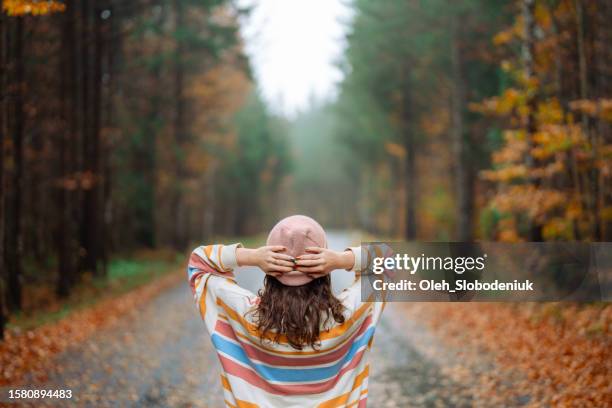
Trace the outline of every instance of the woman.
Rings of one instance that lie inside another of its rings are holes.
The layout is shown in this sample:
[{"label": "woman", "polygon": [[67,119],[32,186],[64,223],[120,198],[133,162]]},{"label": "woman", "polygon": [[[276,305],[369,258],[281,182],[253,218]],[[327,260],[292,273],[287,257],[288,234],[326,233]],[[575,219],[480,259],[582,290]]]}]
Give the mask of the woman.
[{"label": "woman", "polygon": [[[204,246],[194,249],[189,261],[188,277],[201,317],[205,322],[223,369],[221,377],[227,407],[366,407],[369,365],[368,360],[375,327],[384,304],[362,302],[360,294],[361,250],[357,247],[338,252],[328,249],[324,229],[310,217],[296,215],[281,220],[270,232],[266,246],[255,249],[243,248],[241,244]],[[233,270],[241,266],[257,266],[266,273],[264,285],[258,296],[238,286],[234,280]],[[336,297],[332,294],[330,272],[336,268],[355,272],[355,283]]]}]

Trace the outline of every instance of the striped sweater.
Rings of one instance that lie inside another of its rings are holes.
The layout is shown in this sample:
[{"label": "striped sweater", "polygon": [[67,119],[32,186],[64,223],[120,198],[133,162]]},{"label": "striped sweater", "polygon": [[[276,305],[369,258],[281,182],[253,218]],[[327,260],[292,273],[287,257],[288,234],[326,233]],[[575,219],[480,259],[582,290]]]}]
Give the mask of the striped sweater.
[{"label": "striped sweater", "polygon": [[325,328],[320,335],[320,347],[316,350],[306,347],[302,350],[293,349],[281,335],[279,343],[260,340],[260,335],[249,313],[258,302],[258,297],[240,286],[234,281],[233,269],[237,267],[236,249],[240,244],[228,245],[212,245],[197,247],[191,255],[188,267],[188,278],[200,316],[204,320],[222,367],[221,380],[227,407],[301,407],[365,407],[368,394],[369,355],[373,340],[374,330],[385,304],[378,302],[362,303],[360,286],[361,254],[360,248],[351,248],[355,255],[355,283],[337,296],[346,308],[344,323]]}]

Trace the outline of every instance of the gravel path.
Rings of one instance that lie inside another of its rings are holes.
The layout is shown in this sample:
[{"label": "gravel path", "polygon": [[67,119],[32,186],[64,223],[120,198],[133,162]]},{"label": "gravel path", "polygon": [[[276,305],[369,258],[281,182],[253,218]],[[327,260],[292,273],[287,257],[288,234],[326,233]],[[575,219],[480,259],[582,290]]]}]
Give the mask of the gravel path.
[{"label": "gravel path", "polygon": [[[44,384],[37,384],[35,388],[72,388],[75,405],[97,407],[115,406],[122,407],[224,407],[219,378],[220,368],[204,326],[196,312],[187,284],[170,289],[111,327],[107,328],[77,347],[69,349],[58,356],[54,372],[49,373],[49,381]],[[435,339],[427,336],[423,328],[401,318],[398,305],[390,304],[386,309],[376,334],[371,366],[369,407],[409,407],[413,406],[448,407],[472,406],[469,395],[464,395],[458,385],[442,374],[439,361],[434,362],[419,351],[425,346],[430,347]],[[260,285],[263,273],[255,271],[244,271],[238,274],[239,283],[254,291]],[[331,233],[329,239],[331,248],[341,249],[351,244],[350,235],[341,233]],[[350,283],[352,277],[344,271],[336,271],[333,276],[335,289],[339,290]]]}]

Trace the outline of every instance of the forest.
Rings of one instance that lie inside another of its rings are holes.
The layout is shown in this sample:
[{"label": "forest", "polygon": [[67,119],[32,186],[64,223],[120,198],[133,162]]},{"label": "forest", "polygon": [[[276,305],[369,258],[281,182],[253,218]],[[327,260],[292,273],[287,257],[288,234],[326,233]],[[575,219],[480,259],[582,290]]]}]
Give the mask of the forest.
[{"label": "forest", "polygon": [[216,237],[248,236],[267,230],[282,214],[306,213],[335,229],[359,229],[374,236],[411,240],[612,241],[612,4],[604,0],[466,0],[352,1],[345,53],[338,63],[344,75],[335,98],[315,101],[309,109],[289,118],[271,111],[259,93],[239,30],[240,20],[251,11],[230,0],[67,0],[63,1],[3,0],[0,24],[0,237],[0,327],[23,309],[28,285],[49,287],[59,300],[68,297],[73,289],[92,277],[103,278],[113,257],[146,248],[185,251],[190,244]]},{"label": "forest", "polygon": [[[355,17],[350,27],[345,55],[340,63],[345,75],[336,101],[321,104],[298,119],[296,132],[312,133],[308,149],[315,152],[331,139],[343,158],[344,180],[337,184],[357,186],[340,201],[357,203],[349,217],[360,227],[380,235],[407,239],[533,241],[554,240],[611,241],[612,235],[611,76],[612,51],[609,24],[612,8],[608,1],[541,0],[509,1],[457,1],[354,1]],[[330,218],[337,220],[347,216],[345,206],[332,201],[310,211],[335,212]],[[324,170],[306,179],[311,186],[329,183]]]},{"label": "forest", "polygon": [[287,169],[283,119],[272,117],[256,91],[238,33],[238,17],[244,12],[227,1],[144,0],[140,1],[73,1],[3,1],[1,19],[1,148],[0,233],[2,327],[8,313],[18,312],[24,304],[22,282],[53,285],[58,298],[66,297],[85,274],[104,276],[110,256],[135,249],[169,247],[182,251],[195,240],[215,234],[243,235],[264,225],[260,207],[274,205],[274,192]]}]

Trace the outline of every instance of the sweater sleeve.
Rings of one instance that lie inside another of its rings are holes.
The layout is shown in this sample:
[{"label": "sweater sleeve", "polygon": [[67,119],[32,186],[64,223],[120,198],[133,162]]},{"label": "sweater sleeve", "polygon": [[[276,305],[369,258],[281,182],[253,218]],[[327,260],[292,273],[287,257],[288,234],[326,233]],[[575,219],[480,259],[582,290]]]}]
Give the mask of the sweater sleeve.
[{"label": "sweater sleeve", "polygon": [[240,312],[244,310],[255,301],[256,296],[236,283],[233,271],[238,265],[236,257],[236,248],[243,246],[239,243],[231,245],[209,245],[197,247],[191,254],[187,270],[188,281],[193,294],[196,307],[211,333],[218,316],[219,309],[229,307]]},{"label": "sweater sleeve", "polygon": [[[346,249],[353,252],[355,258],[355,262],[351,271],[355,273],[355,279],[354,283],[340,294],[340,299],[346,307],[352,310],[356,310],[365,303],[371,303],[373,307],[372,310],[374,317],[374,321],[378,320],[386,302],[384,297],[380,300],[373,300],[369,285],[365,285],[362,289],[362,279],[372,279],[370,265],[374,257],[381,256],[389,256],[392,252],[390,247],[384,244],[380,244],[364,247],[350,247]],[[375,277],[379,279],[387,279],[386,273]]]}]

